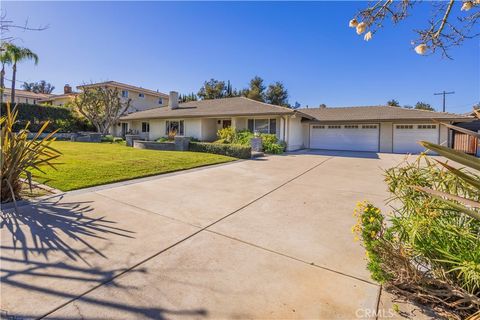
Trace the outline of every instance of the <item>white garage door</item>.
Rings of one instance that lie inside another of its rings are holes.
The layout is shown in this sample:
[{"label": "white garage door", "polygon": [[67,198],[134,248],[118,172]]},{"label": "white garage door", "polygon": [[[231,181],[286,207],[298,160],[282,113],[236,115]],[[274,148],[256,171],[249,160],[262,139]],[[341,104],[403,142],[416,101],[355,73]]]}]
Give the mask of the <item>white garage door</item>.
[{"label": "white garage door", "polygon": [[310,148],[319,149],[339,150],[358,151],[368,151],[377,152],[379,144],[379,124],[347,124],[345,125],[312,125],[310,132]]},{"label": "white garage door", "polygon": [[393,153],[420,153],[426,149],[417,142],[421,141],[426,141],[435,143],[439,143],[439,130],[438,125],[434,124],[394,124],[393,143]]}]

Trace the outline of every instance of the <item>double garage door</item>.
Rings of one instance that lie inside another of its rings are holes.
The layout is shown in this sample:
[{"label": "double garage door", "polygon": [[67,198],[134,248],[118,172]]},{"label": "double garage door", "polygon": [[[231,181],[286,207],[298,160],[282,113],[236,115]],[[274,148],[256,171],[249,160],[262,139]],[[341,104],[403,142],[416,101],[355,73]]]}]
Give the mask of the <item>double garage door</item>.
[{"label": "double garage door", "polygon": [[[363,151],[378,152],[380,143],[380,124],[353,124],[331,125],[311,125],[310,136],[310,148],[319,149],[357,151]],[[383,139],[392,139],[393,153],[417,153],[421,152],[425,149],[417,143],[422,140],[438,143],[438,125],[434,124],[410,124],[393,124],[393,139],[389,137]]]}]

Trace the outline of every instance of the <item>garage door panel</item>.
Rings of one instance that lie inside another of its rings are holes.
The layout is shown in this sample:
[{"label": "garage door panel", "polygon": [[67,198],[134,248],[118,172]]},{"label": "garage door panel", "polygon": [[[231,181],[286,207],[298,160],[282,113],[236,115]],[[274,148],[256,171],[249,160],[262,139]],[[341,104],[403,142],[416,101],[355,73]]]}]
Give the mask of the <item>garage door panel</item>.
[{"label": "garage door panel", "polygon": [[421,141],[426,141],[434,143],[438,143],[439,139],[439,130],[438,125],[434,124],[394,124],[393,145],[393,153],[421,153],[426,149],[417,142]]},{"label": "garage door panel", "polygon": [[379,126],[375,124],[358,125],[356,124],[348,124],[346,125],[315,125],[311,126],[310,143],[310,148],[336,150],[361,151],[368,151],[377,152],[378,150],[379,138]]}]

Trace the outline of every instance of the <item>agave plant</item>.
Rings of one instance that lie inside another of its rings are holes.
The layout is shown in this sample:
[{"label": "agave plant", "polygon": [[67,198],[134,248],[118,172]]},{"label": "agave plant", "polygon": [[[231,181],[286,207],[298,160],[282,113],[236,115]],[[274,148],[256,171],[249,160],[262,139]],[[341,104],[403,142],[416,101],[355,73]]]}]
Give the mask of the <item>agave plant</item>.
[{"label": "agave plant", "polygon": [[1,154],[0,158],[1,164],[1,178],[0,195],[2,203],[13,201],[16,209],[16,202],[19,198],[19,194],[22,188],[22,177],[26,177],[31,189],[32,176],[31,171],[33,168],[42,172],[41,165],[48,165],[53,167],[54,163],[51,161],[61,156],[60,152],[50,146],[51,142],[56,139],[51,137],[57,132],[55,131],[42,138],[40,136],[48,125],[48,121],[44,124],[32,139],[28,139],[28,128],[31,123],[27,123],[24,128],[15,133],[14,126],[17,121],[18,111],[17,106],[11,111],[9,103],[7,104],[6,113],[0,120],[1,132]]},{"label": "agave plant", "polygon": [[[424,141],[421,142],[421,144],[428,149],[435,152],[444,157],[450,160],[458,163],[464,166],[462,169],[456,168],[450,165],[445,161],[437,160],[439,164],[448,170],[460,179],[467,183],[474,190],[480,195],[480,180],[478,175],[473,174],[468,170],[473,170],[480,171],[480,159],[478,158],[450,148]],[[448,193],[423,187],[417,187],[417,189],[429,194],[433,197],[441,200],[453,209],[463,213],[480,221],[480,202],[469,199],[463,196]],[[480,134],[473,131],[449,124],[441,123],[445,126],[452,129],[480,139]],[[480,119],[480,111],[474,110],[476,117]]]}]

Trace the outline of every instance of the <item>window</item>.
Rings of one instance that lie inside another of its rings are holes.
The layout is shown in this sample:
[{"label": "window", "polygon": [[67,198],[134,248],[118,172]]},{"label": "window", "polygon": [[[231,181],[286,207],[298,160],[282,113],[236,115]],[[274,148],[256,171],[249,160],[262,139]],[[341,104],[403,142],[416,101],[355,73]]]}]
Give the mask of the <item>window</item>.
[{"label": "window", "polygon": [[140,98],[145,98],[145,95],[143,93],[139,93],[138,96]]},{"label": "window", "polygon": [[163,98],[159,98],[158,103],[158,104],[163,105]]},{"label": "window", "polygon": [[358,129],[358,125],[345,125],[344,128],[347,129]]},{"label": "window", "polygon": [[166,123],[166,127],[165,134],[168,135],[169,135],[170,132],[175,132],[177,136],[178,135],[183,136],[184,134],[184,120],[180,120],[170,121],[167,120]]},{"label": "window", "polygon": [[28,98],[26,98],[26,102],[28,105],[29,101]]},{"label": "window", "polygon": [[314,124],[313,129],[323,129],[326,127],[322,125],[315,125]]},{"label": "window", "polygon": [[362,129],[377,129],[377,125],[362,125]]},{"label": "window", "polygon": [[436,129],[436,125],[418,125],[418,129]]},{"label": "window", "polygon": [[396,125],[396,129],[413,129],[413,125]]},{"label": "window", "polygon": [[127,90],[122,90],[121,92],[121,96],[124,98],[128,98],[129,94]]},{"label": "window", "polygon": [[264,133],[276,134],[276,119],[248,119],[248,124],[247,126],[249,131],[253,132]]},{"label": "window", "polygon": [[341,129],[341,126],[339,125],[329,125],[328,128],[331,129]]},{"label": "window", "polygon": [[36,104],[37,103],[35,99],[33,100],[33,104]]},{"label": "window", "polygon": [[142,133],[148,133],[150,131],[149,122],[142,122]]}]

